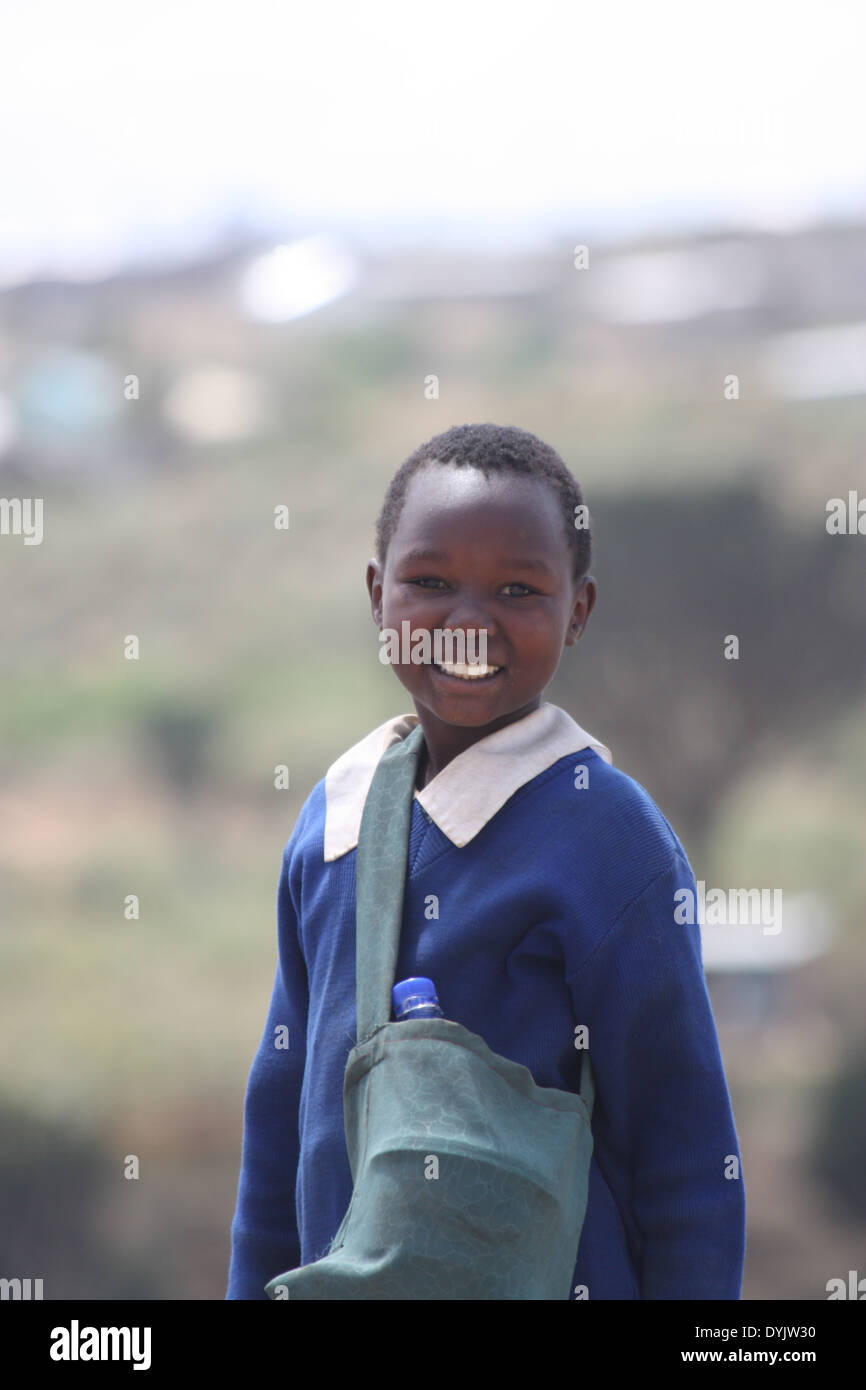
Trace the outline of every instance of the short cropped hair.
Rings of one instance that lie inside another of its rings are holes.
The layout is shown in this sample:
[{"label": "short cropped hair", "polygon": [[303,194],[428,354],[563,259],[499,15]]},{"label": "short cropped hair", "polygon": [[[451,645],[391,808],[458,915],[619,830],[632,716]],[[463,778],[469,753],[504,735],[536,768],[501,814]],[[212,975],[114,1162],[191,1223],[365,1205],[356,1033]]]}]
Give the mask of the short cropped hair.
[{"label": "short cropped hair", "polygon": [[[554,449],[532,433],[514,426],[500,426],[490,422],[454,426],[418,447],[400,466],[389,484],[376,525],[376,552],[378,561],[384,566],[389,544],[399,521],[409,483],[418,470],[429,463],[479,469],[485,475],[511,473],[539,478],[553,489],[562,512],[564,529],[572,555],[575,585],[587,574],[591,561],[591,534],[585,509],[579,515],[576,508],[584,508],[582,488]],[[577,525],[578,514],[582,524]]]}]

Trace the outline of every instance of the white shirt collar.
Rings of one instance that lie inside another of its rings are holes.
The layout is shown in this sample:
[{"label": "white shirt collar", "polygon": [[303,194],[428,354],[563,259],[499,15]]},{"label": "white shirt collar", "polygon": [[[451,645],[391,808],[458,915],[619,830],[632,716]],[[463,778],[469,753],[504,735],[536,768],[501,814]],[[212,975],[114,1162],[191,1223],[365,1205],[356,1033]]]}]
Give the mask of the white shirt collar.
[{"label": "white shirt collar", "polygon": [[[415,791],[415,797],[440,830],[458,847],[466,846],[517,790],[566,755],[592,747],[607,763],[612,763],[611,751],[575,722],[562,708],[544,701],[535,711],[476,742],[446,765],[423,789]],[[386,747],[407,736],[419,721],[416,713],[407,713],[388,720],[343,754],[331,766],[325,776],[326,814],[324,837],[324,861],[332,861],[357,846],[363,808],[376,766]]]}]

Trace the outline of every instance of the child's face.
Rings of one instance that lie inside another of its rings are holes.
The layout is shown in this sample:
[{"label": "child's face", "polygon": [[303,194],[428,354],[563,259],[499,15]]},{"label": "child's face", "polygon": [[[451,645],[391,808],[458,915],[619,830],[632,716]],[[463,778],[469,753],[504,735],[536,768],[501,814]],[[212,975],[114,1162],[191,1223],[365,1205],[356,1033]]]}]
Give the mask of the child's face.
[{"label": "child's face", "polygon": [[500,669],[491,676],[467,678],[449,674],[435,664],[393,663],[395,673],[410,693],[426,733],[440,724],[479,729],[479,737],[519,718],[540,705],[541,694],[555,673],[565,645],[575,643],[595,602],[595,582],[590,578],[575,588],[572,553],[565,536],[565,522],[554,489],[538,479],[510,474],[486,477],[477,469],[435,465],[421,468],[409,484],[399,522],[390,541],[384,571],[374,559],[367,568],[367,582],[377,627],[402,634],[405,620],[411,632],[486,629],[487,663]]}]

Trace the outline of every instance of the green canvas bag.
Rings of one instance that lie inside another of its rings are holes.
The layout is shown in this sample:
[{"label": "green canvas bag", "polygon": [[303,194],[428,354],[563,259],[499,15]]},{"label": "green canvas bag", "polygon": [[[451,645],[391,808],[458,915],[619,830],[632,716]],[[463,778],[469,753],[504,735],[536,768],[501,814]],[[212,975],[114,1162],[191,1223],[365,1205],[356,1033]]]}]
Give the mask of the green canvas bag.
[{"label": "green canvas bag", "polygon": [[446,1017],[389,1022],[403,907],[410,817],[422,731],[418,724],[405,739],[388,747],[378,763],[364,807],[356,861],[356,934],[357,1044],[348,1055],[343,1091],[346,1143],[354,1187],[349,1206],[326,1256],[273,1278],[264,1288],[271,1300],[427,1300],[568,1299],[586,1207],[593,1140],[590,1125],[594,1085],[588,1054],[583,1054],[580,1094],[538,1086],[527,1068],[493,1052],[482,1038]]}]

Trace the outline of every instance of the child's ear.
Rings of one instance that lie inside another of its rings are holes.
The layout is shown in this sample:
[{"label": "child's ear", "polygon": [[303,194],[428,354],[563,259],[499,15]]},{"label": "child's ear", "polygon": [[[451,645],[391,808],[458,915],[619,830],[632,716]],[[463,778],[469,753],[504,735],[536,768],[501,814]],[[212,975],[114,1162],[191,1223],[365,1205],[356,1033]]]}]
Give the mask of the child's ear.
[{"label": "child's ear", "polygon": [[577,642],[585,627],[595,603],[597,595],[597,586],[595,580],[588,574],[581,581],[577,589],[564,644],[569,647]]},{"label": "child's ear", "polygon": [[382,569],[376,559],[372,558],[368,564],[366,572],[366,582],[371,601],[371,611],[377,625],[381,630],[382,622],[382,594],[383,590],[382,575]]}]

